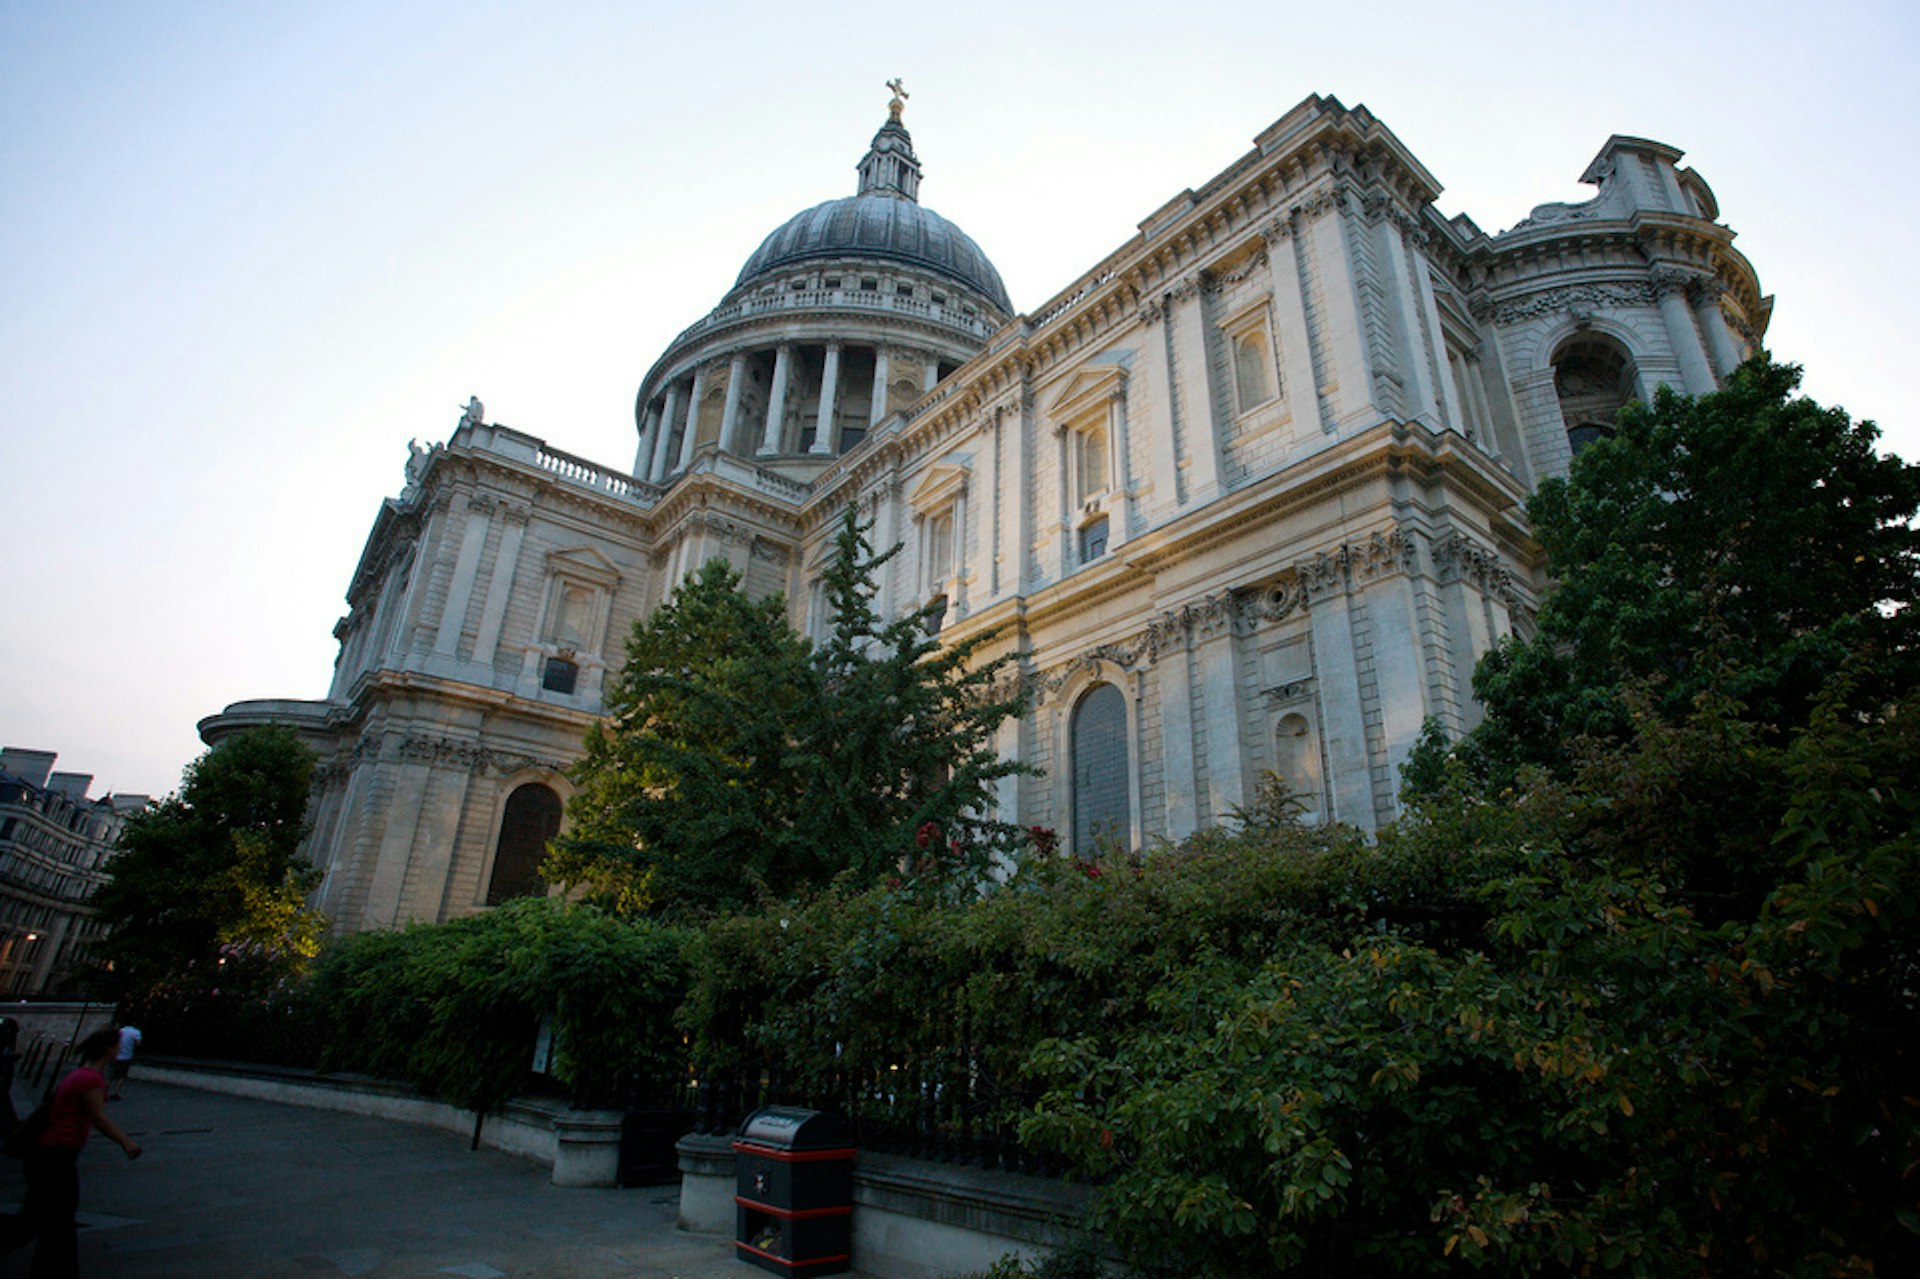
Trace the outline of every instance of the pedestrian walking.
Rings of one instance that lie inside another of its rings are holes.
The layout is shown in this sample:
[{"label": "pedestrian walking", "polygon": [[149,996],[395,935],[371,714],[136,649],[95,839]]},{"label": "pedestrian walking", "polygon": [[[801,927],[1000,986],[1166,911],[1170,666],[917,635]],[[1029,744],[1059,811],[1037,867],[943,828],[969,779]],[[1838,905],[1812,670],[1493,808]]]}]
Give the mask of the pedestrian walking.
[{"label": "pedestrian walking", "polygon": [[142,1038],[142,1033],[137,1027],[130,1024],[121,1026],[118,1032],[118,1045],[111,1071],[111,1085],[108,1096],[110,1100],[118,1100],[122,1098],[135,1053]]},{"label": "pedestrian walking", "polygon": [[74,1279],[77,1274],[77,1235],[75,1219],[78,1201],[77,1158],[94,1128],[122,1147],[129,1159],[139,1158],[141,1147],[106,1114],[107,1076],[119,1050],[120,1036],[113,1026],[105,1026],[80,1041],[77,1051],[82,1063],[65,1076],[51,1095],[44,1129],[23,1155],[26,1189],[20,1214],[0,1221],[0,1256],[37,1238],[30,1279]]}]

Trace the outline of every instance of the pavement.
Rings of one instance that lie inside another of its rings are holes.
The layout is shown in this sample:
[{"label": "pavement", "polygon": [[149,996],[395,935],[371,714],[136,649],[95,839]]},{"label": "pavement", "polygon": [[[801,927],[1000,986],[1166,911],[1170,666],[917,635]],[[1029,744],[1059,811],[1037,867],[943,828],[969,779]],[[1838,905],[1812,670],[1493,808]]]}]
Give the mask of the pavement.
[{"label": "pavement", "polygon": [[[110,1103],[110,1113],[145,1150],[132,1162],[113,1143],[94,1133],[80,1159],[80,1273],[90,1279],[429,1279],[752,1279],[767,1272],[734,1259],[730,1237],[683,1233],[676,1226],[678,1185],[606,1190],[553,1187],[545,1165],[493,1151],[469,1151],[467,1139],[437,1129],[139,1081],[137,1069],[122,1101]],[[20,1164],[0,1157],[0,1212],[17,1209],[22,1187]],[[27,1275],[30,1248],[0,1258],[0,1279]],[[33,1100],[21,1085],[13,1097],[23,1115]]]}]

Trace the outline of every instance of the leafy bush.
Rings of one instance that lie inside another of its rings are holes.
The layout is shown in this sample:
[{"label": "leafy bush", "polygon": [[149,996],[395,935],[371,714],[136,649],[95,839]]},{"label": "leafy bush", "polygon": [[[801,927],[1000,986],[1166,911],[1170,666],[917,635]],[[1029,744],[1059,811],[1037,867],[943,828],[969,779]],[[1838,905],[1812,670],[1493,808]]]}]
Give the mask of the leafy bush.
[{"label": "leafy bush", "polygon": [[555,1052],[552,1073],[581,1095],[605,1094],[618,1082],[612,1074],[629,1071],[669,1083],[684,1073],[684,1058],[671,1020],[684,992],[686,932],[648,921],[619,919],[592,908],[532,897],[454,922],[344,937],[324,957],[303,995],[304,1015],[318,1025],[354,1027],[355,1034],[325,1042],[318,1057],[323,1068],[357,1070],[410,1081],[426,1092],[478,1111],[492,1110],[529,1085],[533,1050],[542,1020],[550,1018]]}]

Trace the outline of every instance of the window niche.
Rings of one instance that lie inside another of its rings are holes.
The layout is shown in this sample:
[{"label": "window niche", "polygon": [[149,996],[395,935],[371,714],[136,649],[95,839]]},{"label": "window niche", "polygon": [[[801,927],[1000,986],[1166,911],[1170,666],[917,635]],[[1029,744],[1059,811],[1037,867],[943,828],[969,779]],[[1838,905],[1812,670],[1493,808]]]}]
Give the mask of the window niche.
[{"label": "window niche", "polygon": [[929,468],[907,498],[915,526],[916,548],[915,598],[929,605],[938,602],[942,605],[941,615],[932,621],[936,629],[951,617],[961,616],[965,612],[967,503],[972,457],[967,454],[948,454]]},{"label": "window niche", "polygon": [[589,546],[551,552],[546,557],[546,587],[535,639],[527,653],[523,676],[528,684],[544,693],[567,696],[598,692],[598,675],[605,665],[602,654],[613,598],[621,577],[608,559]]},{"label": "window niche", "polygon": [[1280,394],[1279,372],[1267,299],[1263,297],[1220,322],[1219,327],[1224,344],[1233,399],[1233,410],[1236,417],[1244,417],[1276,402]]},{"label": "window niche", "polygon": [[1581,332],[1561,345],[1553,357],[1554,384],[1571,451],[1576,454],[1597,440],[1613,436],[1616,414],[1637,394],[1637,378],[1631,357],[1617,341],[1598,333]]},{"label": "window niche", "polygon": [[1124,508],[1118,500],[1128,492],[1125,476],[1126,432],[1125,395],[1127,372],[1124,362],[1093,363],[1077,370],[1049,408],[1060,441],[1061,495],[1061,559],[1063,572],[1097,561],[1124,538]]}]

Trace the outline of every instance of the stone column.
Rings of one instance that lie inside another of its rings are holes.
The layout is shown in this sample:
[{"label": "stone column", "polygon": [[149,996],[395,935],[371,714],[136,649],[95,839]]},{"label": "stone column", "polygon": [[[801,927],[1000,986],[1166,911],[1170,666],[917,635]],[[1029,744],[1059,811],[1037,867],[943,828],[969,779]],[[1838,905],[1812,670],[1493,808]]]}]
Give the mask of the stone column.
[{"label": "stone column", "polygon": [[1719,300],[1725,288],[1718,281],[1702,279],[1694,293],[1693,304],[1700,323],[1700,329],[1705,333],[1715,373],[1720,381],[1724,381],[1741,362],[1741,354],[1728,325]]},{"label": "stone column", "polygon": [[876,345],[875,350],[875,362],[872,389],[872,396],[868,427],[871,432],[885,418],[887,411],[889,372],[889,353],[885,345]]},{"label": "stone column", "polygon": [[668,385],[654,443],[653,455],[648,476],[650,481],[657,484],[664,480],[668,466],[668,450],[670,443],[673,423],[679,415],[678,382],[673,382]]},{"label": "stone column", "polygon": [[633,468],[633,478],[645,481],[651,476],[651,456],[656,436],[661,424],[661,414],[657,405],[649,405],[646,410]]},{"label": "stone column", "polygon": [[790,372],[792,345],[783,342],[776,349],[775,363],[769,395],[768,409],[759,454],[765,456],[780,452],[783,444],[781,434],[784,423],[786,401]]},{"label": "stone column", "polygon": [[836,431],[834,426],[841,343],[831,342],[826,345],[818,407],[816,437],[811,449],[811,453],[831,455],[834,451]]},{"label": "stone column", "polygon": [[718,445],[722,451],[744,451],[739,448],[736,434],[740,400],[746,375],[746,352],[735,352],[729,363],[728,381]]},{"label": "stone column", "polygon": [[1684,385],[1681,389],[1691,395],[1706,394],[1716,389],[1716,381],[1707,361],[1693,317],[1685,296],[1688,285],[1697,277],[1675,270],[1657,268],[1651,275],[1665,329],[1679,366]]},{"label": "stone column", "polygon": [[682,443],[675,469],[684,472],[691,463],[695,448],[699,412],[706,385],[707,369],[704,365],[696,369],[693,378],[689,400],[685,415]]},{"label": "stone column", "polygon": [[932,352],[927,352],[922,355],[924,360],[923,375],[923,394],[932,390],[938,382],[939,376],[939,358],[937,354]]}]

